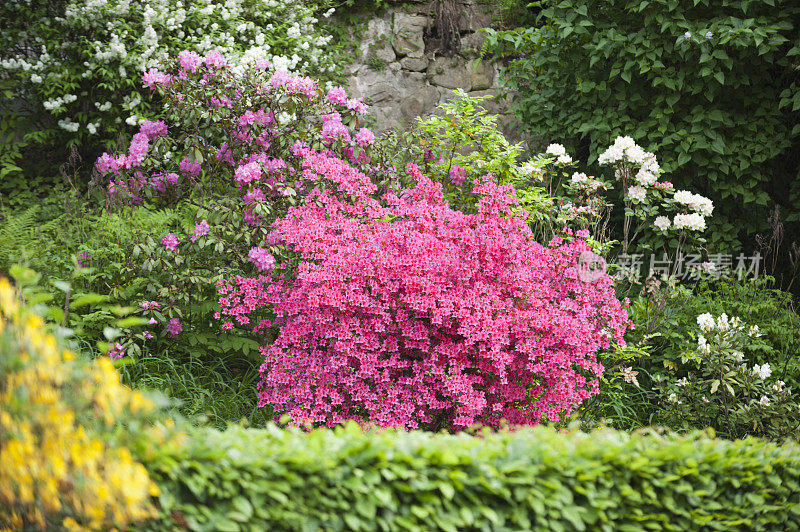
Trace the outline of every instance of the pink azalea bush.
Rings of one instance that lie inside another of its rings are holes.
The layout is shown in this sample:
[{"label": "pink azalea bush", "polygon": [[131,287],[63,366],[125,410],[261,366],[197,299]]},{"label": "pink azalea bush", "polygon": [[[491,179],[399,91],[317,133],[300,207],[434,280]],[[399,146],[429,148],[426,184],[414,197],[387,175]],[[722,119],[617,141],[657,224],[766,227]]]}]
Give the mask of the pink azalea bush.
[{"label": "pink azalea bush", "polygon": [[451,210],[439,183],[434,183],[410,163],[406,169],[417,185],[404,200],[389,192],[380,202],[372,197],[376,189],[368,177],[340,159],[297,145],[294,153],[303,157],[303,174],[309,181],[333,183],[334,187],[313,189],[302,205],[288,209],[287,215],[275,222],[270,236],[296,255],[296,260],[282,264],[274,276],[236,277],[218,283],[224,326],[252,325],[261,308],[271,308],[281,332],[274,343],[261,348],[264,358],[258,404],[272,406],[277,414],[289,414],[294,422],[331,425],[350,419],[365,420],[383,427],[463,428],[478,422],[495,426],[503,419],[516,424],[532,424],[569,414],[581,401],[596,393],[603,370],[595,355],[613,340],[624,344],[623,334],[629,324],[624,306],[615,296],[612,279],[604,275],[590,283],[579,280],[577,257],[589,248],[585,241],[588,232],[554,238],[546,247],[535,241],[523,213],[512,216],[511,209],[517,202],[512,185],[498,186],[488,174],[473,192],[481,197],[476,215]]}]

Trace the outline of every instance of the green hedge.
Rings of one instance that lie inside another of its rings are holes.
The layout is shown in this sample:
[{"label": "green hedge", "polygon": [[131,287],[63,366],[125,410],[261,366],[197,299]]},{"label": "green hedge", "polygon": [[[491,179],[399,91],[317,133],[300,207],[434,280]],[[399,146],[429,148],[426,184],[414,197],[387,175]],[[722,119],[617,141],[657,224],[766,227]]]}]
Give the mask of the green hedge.
[{"label": "green hedge", "polygon": [[152,523],[154,529],[174,527],[216,531],[235,530],[553,530],[798,530],[800,521],[800,448],[794,442],[781,446],[757,440],[724,441],[698,433],[687,436],[627,433],[605,430],[592,433],[559,433],[545,427],[477,436],[385,431],[364,433],[354,424],[345,428],[304,433],[272,427],[257,430],[233,427],[224,432],[201,428],[178,455],[162,454],[146,463],[161,489],[161,521]]}]

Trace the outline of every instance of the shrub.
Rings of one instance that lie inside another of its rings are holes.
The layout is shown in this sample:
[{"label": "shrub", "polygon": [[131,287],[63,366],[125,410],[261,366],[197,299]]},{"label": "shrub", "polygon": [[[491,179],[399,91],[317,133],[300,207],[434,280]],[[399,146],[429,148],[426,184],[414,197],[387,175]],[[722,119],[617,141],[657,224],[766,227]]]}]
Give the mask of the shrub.
[{"label": "shrub", "polygon": [[88,363],[71,351],[61,348],[58,341],[47,332],[41,319],[20,306],[17,294],[4,277],[0,281],[0,509],[0,525],[16,529],[34,527],[38,529],[71,528],[107,529],[112,526],[124,527],[155,515],[149,498],[159,493],[144,467],[134,459],[129,449],[158,444],[159,440],[147,418],[157,408],[152,399],[122,387],[109,358]]},{"label": "shrub", "polygon": [[[791,295],[772,288],[773,281],[768,276],[755,279],[717,278],[705,275],[694,285],[678,285],[652,277],[647,280],[639,295],[631,299],[629,315],[635,326],[625,336],[630,349],[639,353],[613,368],[607,357],[602,360],[609,370],[605,375],[611,381],[602,383],[600,395],[593,399],[584,419],[590,425],[602,418],[617,428],[629,429],[656,424],[667,425],[676,429],[704,428],[709,420],[682,415],[676,417],[674,406],[668,399],[675,382],[685,378],[692,380],[691,371],[698,380],[705,365],[686,364],[688,354],[697,349],[697,316],[704,314],[736,316],[749,326],[757,326],[759,334],[739,343],[733,350],[740,353],[748,367],[742,371],[739,363],[731,367],[731,378],[738,373],[743,380],[754,365],[771,367],[771,378],[785,382],[783,388],[794,391],[786,400],[797,402],[798,379],[797,332],[800,319],[794,310]],[[760,425],[768,426],[779,420],[772,415],[755,410],[750,423],[750,432]],[[712,424],[723,434],[728,434],[717,418]],[[669,384],[670,390],[664,394],[665,383]],[[705,392],[696,398],[702,402],[702,395],[710,396]],[[743,399],[740,389],[735,396]],[[712,380],[704,384],[709,388]]]},{"label": "shrub", "polygon": [[628,434],[607,429],[590,433],[560,433],[541,427],[474,436],[394,431],[362,432],[353,424],[337,430],[320,429],[309,433],[272,427],[262,430],[231,428],[224,432],[200,430],[186,447],[146,464],[162,490],[160,519],[154,529],[180,525],[191,530],[301,529],[352,530],[631,530],[673,528],[681,530],[710,529],[797,530],[800,507],[800,450],[794,442],[781,446],[757,440],[723,441],[695,433],[687,436],[661,435],[652,432]]},{"label": "shrub", "polygon": [[797,169],[800,99],[796,58],[800,50],[800,9],[795,2],[777,1],[727,0],[721,3],[707,0],[662,0],[598,2],[584,0],[538,2],[541,11],[536,26],[503,33],[488,30],[487,46],[500,53],[515,55],[504,75],[509,87],[519,92],[515,108],[520,121],[536,135],[562,139],[576,152],[594,154],[617,135],[628,134],[650,151],[660,153],[663,168],[672,174],[676,186],[695,188],[715,201],[722,216],[714,221],[713,245],[728,245],[738,236],[765,229],[769,203],[780,205],[788,220],[799,220]]},{"label": "shrub", "polygon": [[[40,2],[9,0],[0,7],[0,81],[4,90],[0,102],[4,111],[17,115],[16,133],[3,139],[3,147],[38,151],[36,159],[58,165],[66,156],[64,146],[77,145],[84,155],[97,155],[99,147],[113,148],[120,134],[125,135],[144,120],[160,114],[159,101],[143,89],[141,75],[184,48],[204,53],[215,49],[228,56],[237,69],[245,69],[258,57],[268,57],[278,68],[333,76],[334,70],[330,48],[331,37],[317,18],[331,13],[325,1],[293,2],[238,0],[224,2],[168,0],[153,0],[143,6],[134,6],[128,1],[51,0]],[[19,172],[13,165],[19,162],[3,158],[0,174]],[[52,166],[37,168],[41,172],[51,172]]]},{"label": "shrub", "polygon": [[[749,366],[743,352],[750,339],[761,336],[758,326],[747,327],[738,317],[729,318],[725,313],[715,318],[709,312],[696,317],[702,334],[697,335],[697,345],[685,348],[680,359],[688,369],[688,375],[678,380],[674,377],[658,379],[667,407],[667,419],[671,426],[698,427],[712,427],[721,435],[728,438],[739,438],[749,435],[778,439],[800,434],[800,404],[792,397],[792,391],[785,382],[773,376],[770,364]],[[683,373],[687,370],[672,365],[668,368]]]},{"label": "shrub", "polygon": [[362,419],[386,426],[463,428],[477,422],[497,425],[502,418],[514,423],[534,423],[568,414],[577,403],[596,392],[602,368],[595,360],[596,351],[620,340],[627,325],[626,313],[613,293],[612,279],[601,273],[590,281],[578,277],[577,257],[590,249],[581,238],[555,238],[547,248],[535,242],[524,215],[512,216],[509,207],[517,202],[511,185],[497,186],[488,174],[472,191],[481,198],[474,216],[452,210],[444,200],[441,185],[432,183],[411,163],[406,170],[418,182],[405,201],[390,193],[385,207],[368,196],[376,190],[369,178],[338,159],[299,146],[294,153],[304,156],[304,175],[310,179],[330,182],[335,186],[312,190],[303,203],[275,222],[269,238],[285,246],[298,259],[282,264],[276,279],[238,277],[220,285],[222,313],[228,326],[236,322],[259,329],[264,324],[248,315],[270,305],[280,332],[274,344],[265,347],[260,403],[291,415],[296,423],[338,423],[346,419]]}]

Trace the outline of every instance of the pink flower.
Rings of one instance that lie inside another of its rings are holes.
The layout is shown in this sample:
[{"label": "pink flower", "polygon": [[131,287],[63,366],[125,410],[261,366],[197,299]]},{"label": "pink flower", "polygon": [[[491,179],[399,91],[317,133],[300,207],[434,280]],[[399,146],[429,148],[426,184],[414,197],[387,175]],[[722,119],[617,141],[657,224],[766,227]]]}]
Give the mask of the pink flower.
[{"label": "pink flower", "polygon": [[158,321],[154,318],[151,317],[148,322],[150,325],[154,325],[158,323]]},{"label": "pink flower", "polygon": [[168,321],[168,323],[166,327],[166,331],[174,338],[178,336],[181,332],[183,328],[179,318],[173,318]]},{"label": "pink flower", "polygon": [[421,174],[417,166],[409,163],[406,170],[417,183],[411,203],[388,194],[385,205],[372,198],[377,186],[365,175],[337,158],[297,144],[292,152],[303,159],[304,177],[329,184],[308,193],[303,204],[292,208],[273,224],[270,236],[298,258],[277,268],[266,249],[252,248],[249,259],[264,273],[252,278],[237,276],[218,284],[222,329],[261,321],[264,308],[273,315],[278,338],[263,347],[259,405],[272,405],[276,415],[289,414],[296,424],[333,425],[348,419],[361,419],[384,427],[429,427],[442,418],[457,430],[478,422],[497,427],[503,418],[514,424],[537,424],[543,417],[555,421],[598,392],[603,369],[596,355],[614,340],[620,343],[629,324],[624,305],[615,296],[613,279],[602,272],[589,283],[579,278],[578,256],[590,250],[585,240],[564,235],[543,246],[536,241],[524,215],[513,215],[517,200],[512,185],[498,185],[488,174],[474,190],[480,198],[475,215],[452,210],[445,201],[442,186]]},{"label": "pink flower", "polygon": [[347,108],[355,111],[362,116],[367,114],[369,109],[367,105],[363,103],[363,98],[356,99],[351,99],[347,100],[346,105]]},{"label": "pink flower", "polygon": [[461,186],[464,182],[466,177],[466,170],[457,165],[453,165],[450,169],[449,173],[451,181],[457,186]]},{"label": "pink flower", "polygon": [[201,222],[195,225],[194,233],[191,237],[191,241],[194,243],[198,237],[207,235],[210,229],[210,227],[206,219],[203,219]]},{"label": "pink flower", "polygon": [[180,170],[190,175],[195,176],[199,175],[201,171],[201,166],[199,162],[191,159],[187,156],[179,163]]},{"label": "pink flower", "polygon": [[110,347],[108,351],[109,356],[114,359],[118,359],[125,356],[124,348],[123,345],[118,342],[114,342]]},{"label": "pink flower", "polygon": [[375,136],[371,130],[367,128],[361,128],[356,136],[356,143],[360,146],[365,147],[373,144],[375,140]]},{"label": "pink flower", "polygon": [[186,50],[182,50],[184,51],[179,52],[178,57],[181,69],[187,72],[193,72],[201,65],[203,61],[202,57],[195,52]]},{"label": "pink flower", "polygon": [[217,70],[225,67],[228,63],[224,56],[220,52],[216,50],[211,50],[206,54],[205,59],[205,63],[207,67],[213,69]]},{"label": "pink flower", "polygon": [[271,271],[274,267],[276,261],[266,248],[254,247],[250,249],[248,256],[250,261],[255,264],[258,270],[262,272],[266,272]]},{"label": "pink flower", "polygon": [[154,140],[161,136],[166,135],[168,131],[167,125],[162,121],[158,121],[154,122],[147,120],[145,120],[140,127],[140,132],[146,135],[150,141]]},{"label": "pink flower", "polygon": [[168,251],[175,251],[180,243],[174,233],[170,232],[169,234],[162,239],[162,243]]},{"label": "pink flower", "polygon": [[163,85],[165,86],[170,84],[171,80],[170,76],[155,69],[151,68],[149,71],[144,74],[142,78],[144,85],[152,89],[159,85]]},{"label": "pink flower", "polygon": [[327,99],[331,104],[345,106],[348,100],[346,92],[344,88],[340,87],[334,87],[328,91],[327,95]]}]

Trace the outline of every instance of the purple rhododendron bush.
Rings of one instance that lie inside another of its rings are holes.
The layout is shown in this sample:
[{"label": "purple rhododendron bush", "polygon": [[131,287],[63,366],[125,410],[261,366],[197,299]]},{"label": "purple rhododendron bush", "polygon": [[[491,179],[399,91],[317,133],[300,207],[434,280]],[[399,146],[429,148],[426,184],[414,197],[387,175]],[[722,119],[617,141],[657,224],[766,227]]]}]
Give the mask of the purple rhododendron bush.
[{"label": "purple rhododendron bush", "polygon": [[[271,70],[265,61],[240,76],[230,71],[224,57],[213,51],[204,56],[183,51],[169,70],[146,72],[144,83],[160,92],[175,123],[145,121],[124,155],[102,154],[96,168],[109,177],[108,192],[114,203],[185,202],[202,205],[190,235],[170,233],[152,241],[149,250],[174,272],[170,284],[186,296],[159,302],[143,296],[142,311],[171,339],[178,340],[199,326],[185,318],[181,306],[211,285],[218,290],[220,311],[214,314],[221,331],[260,339],[262,357],[259,406],[272,406],[276,419],[287,413],[294,424],[332,425],[352,419],[384,427],[463,429],[471,425],[530,424],[561,419],[597,390],[604,370],[596,355],[614,342],[624,345],[623,335],[629,324],[624,304],[615,297],[612,278],[603,272],[586,281],[579,274],[579,255],[590,251],[588,231],[565,231],[545,245],[536,241],[511,184],[501,184],[490,174],[457,183],[476,204],[475,214],[452,209],[440,184],[423,175],[412,162],[400,173],[381,154],[372,131],[358,125],[368,108],[336,87],[325,92],[314,80]],[[202,279],[177,273],[183,263],[220,265],[219,270]],[[125,342],[112,345],[114,356],[125,355]]]}]

